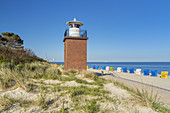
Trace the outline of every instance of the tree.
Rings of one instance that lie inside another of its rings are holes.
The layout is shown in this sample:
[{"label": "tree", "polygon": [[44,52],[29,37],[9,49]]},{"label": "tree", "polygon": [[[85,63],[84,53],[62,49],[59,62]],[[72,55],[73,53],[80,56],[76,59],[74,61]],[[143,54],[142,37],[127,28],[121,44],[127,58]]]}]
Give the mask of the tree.
[{"label": "tree", "polygon": [[16,34],[8,32],[4,33],[1,33],[0,38],[0,45],[1,47],[5,47],[13,49],[23,49],[23,45],[22,47],[23,43],[23,40]]},{"label": "tree", "polygon": [[0,35],[0,47],[5,46],[7,43],[7,39],[3,37]]}]

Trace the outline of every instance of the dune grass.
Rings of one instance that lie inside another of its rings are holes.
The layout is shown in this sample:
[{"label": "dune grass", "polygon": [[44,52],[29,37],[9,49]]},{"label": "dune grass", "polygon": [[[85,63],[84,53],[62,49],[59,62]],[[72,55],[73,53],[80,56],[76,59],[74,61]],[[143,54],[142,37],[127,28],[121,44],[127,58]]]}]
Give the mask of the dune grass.
[{"label": "dune grass", "polygon": [[50,65],[39,62],[33,62],[35,63],[30,63],[14,65],[8,63],[3,65],[2,63],[0,66],[0,88],[5,89],[11,88],[12,87],[16,85],[18,85],[23,88],[26,89],[26,86],[29,79],[56,79],[60,80],[62,79],[60,75],[63,73],[58,69],[57,68]]},{"label": "dune grass", "polygon": [[1,108],[5,111],[9,109],[12,105],[16,104],[20,104],[18,105],[25,108],[31,105],[34,105],[35,103],[35,101],[25,100],[21,98],[16,99],[9,97],[5,95],[4,96],[0,98],[0,108]]},{"label": "dune grass", "polygon": [[85,78],[89,78],[93,80],[97,80],[99,77],[93,72],[87,71],[83,71],[82,74],[83,74]]},{"label": "dune grass", "polygon": [[151,92],[148,92],[148,91],[144,89],[140,90],[138,89],[134,90],[134,89],[128,87],[122,83],[121,83],[117,81],[113,81],[114,85],[126,90],[127,91],[129,92],[137,98],[135,99],[137,99],[145,106],[153,108],[155,111],[166,113],[170,113],[170,109],[167,108],[163,106],[164,105],[160,103],[159,100],[161,98],[158,98],[158,94],[154,94],[152,89]]},{"label": "dune grass", "polygon": [[[80,72],[79,71],[71,70],[67,71],[59,69],[58,66],[54,66],[46,63],[38,62],[31,62],[33,63],[29,63],[14,65],[9,63],[0,65],[0,88],[4,90],[9,90],[14,87],[20,87],[24,89],[25,91],[33,93],[39,93],[38,99],[34,102],[30,102],[30,105],[28,105],[29,101],[23,100],[16,100],[12,98],[1,98],[0,102],[2,102],[0,105],[2,106],[3,110],[8,110],[12,105],[17,103],[21,103],[21,106],[26,106],[34,105],[39,106],[43,109],[47,111],[49,103],[55,104],[54,99],[52,103],[52,101],[47,99],[48,92],[49,93],[56,92],[61,92],[59,96],[64,96],[68,94],[69,94],[72,101],[76,104],[76,101],[75,101],[78,96],[86,95],[93,96],[102,96],[106,97],[110,93],[107,91],[102,89],[104,79],[98,77],[95,73],[91,73],[85,72],[85,77],[94,80],[94,82],[88,82],[85,80],[76,77],[76,75],[80,74]],[[51,87],[47,86],[42,82],[40,81],[43,79],[48,80],[46,79],[58,80],[63,82],[70,81],[74,81],[81,84],[88,85],[96,85],[100,86],[96,88],[90,88],[86,86],[71,86],[73,87],[65,86],[61,86],[60,84],[50,85],[54,87]],[[87,100],[83,102],[86,104],[84,105],[80,105],[78,110],[84,109],[83,110],[83,111],[88,112],[94,112],[98,111],[99,107],[98,108],[99,105],[93,100]],[[67,110],[63,103],[63,106],[60,111],[57,111],[62,113],[67,112]],[[36,82],[32,81],[33,79],[38,81]],[[37,83],[42,84],[38,86]],[[63,75],[68,75],[66,76],[61,76]]]},{"label": "dune grass", "polygon": [[[84,111],[83,112],[95,113],[100,111],[100,102],[110,102],[114,104],[121,101],[117,97],[113,98],[109,97],[110,92],[103,89],[104,85],[111,82],[116,86],[126,90],[132,94],[137,101],[142,103],[142,105],[153,108],[155,111],[168,113],[170,110],[165,107],[160,103],[157,95],[152,92],[148,92],[145,90],[136,90],[132,89],[117,81],[109,81],[96,75],[95,73],[86,71],[81,72],[73,70],[66,71],[62,69],[56,65],[52,65],[47,63],[37,62],[31,62],[33,63],[28,63],[15,65],[8,63],[0,65],[0,88],[4,90],[9,90],[14,87],[21,87],[26,91],[32,93],[36,93],[40,94],[37,101],[29,101],[21,99],[15,99],[6,97],[0,98],[0,106],[3,110],[7,110],[14,104],[19,103],[21,107],[27,107],[32,105],[39,106],[46,111],[48,109],[50,104],[54,104],[56,107],[58,100],[53,98],[52,100],[47,99],[47,95],[50,93],[54,93],[58,92],[57,97],[63,97],[69,94],[69,97],[73,103],[73,111],[75,110],[78,112]],[[61,84],[67,81],[74,81],[77,83],[81,84],[81,86],[62,86]],[[48,79],[53,80],[58,80],[62,82],[58,84],[44,84],[43,81]],[[63,113],[67,113],[68,109],[65,106],[65,102],[63,101],[61,109],[56,112]],[[83,78],[87,78],[93,80],[93,82],[89,82],[84,79],[82,79],[75,76],[80,74],[83,75]],[[85,96],[95,97],[97,98],[86,99]],[[94,85],[98,87],[88,87],[88,85]]]}]

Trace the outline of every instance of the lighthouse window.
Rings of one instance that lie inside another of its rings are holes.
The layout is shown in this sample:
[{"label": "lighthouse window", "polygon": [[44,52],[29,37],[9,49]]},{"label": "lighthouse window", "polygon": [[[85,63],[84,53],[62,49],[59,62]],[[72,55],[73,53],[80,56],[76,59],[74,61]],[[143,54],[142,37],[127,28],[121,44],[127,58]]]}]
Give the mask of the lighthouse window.
[{"label": "lighthouse window", "polygon": [[70,24],[69,27],[72,28],[79,28],[80,25],[78,24]]},{"label": "lighthouse window", "polygon": [[70,24],[69,27],[72,28],[73,28],[73,24]]},{"label": "lighthouse window", "polygon": [[78,24],[74,24],[75,29],[76,28],[79,28],[80,25]]}]

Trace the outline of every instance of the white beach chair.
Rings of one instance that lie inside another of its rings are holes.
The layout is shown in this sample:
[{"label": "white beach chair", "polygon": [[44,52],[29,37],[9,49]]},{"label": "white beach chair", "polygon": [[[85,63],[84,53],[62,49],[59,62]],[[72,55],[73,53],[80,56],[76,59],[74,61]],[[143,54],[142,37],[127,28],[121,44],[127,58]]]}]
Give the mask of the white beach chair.
[{"label": "white beach chair", "polygon": [[122,68],[120,67],[118,67],[117,70],[117,72],[121,72]]},{"label": "white beach chair", "polygon": [[106,71],[109,71],[110,69],[110,67],[108,66],[106,66]]},{"label": "white beach chair", "polygon": [[136,69],[136,72],[135,73],[139,75],[141,75],[141,69]]}]

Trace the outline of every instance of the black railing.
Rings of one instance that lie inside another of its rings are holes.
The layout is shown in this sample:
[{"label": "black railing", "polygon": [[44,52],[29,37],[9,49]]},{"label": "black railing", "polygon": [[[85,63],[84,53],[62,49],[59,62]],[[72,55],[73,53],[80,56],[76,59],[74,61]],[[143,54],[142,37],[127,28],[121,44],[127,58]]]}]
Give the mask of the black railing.
[{"label": "black railing", "polygon": [[[80,37],[87,37],[87,30],[84,30],[80,29]],[[65,36],[69,36],[69,29],[66,29],[64,35]]]},{"label": "black railing", "polygon": [[65,36],[69,36],[69,29],[66,29],[64,35]]}]

